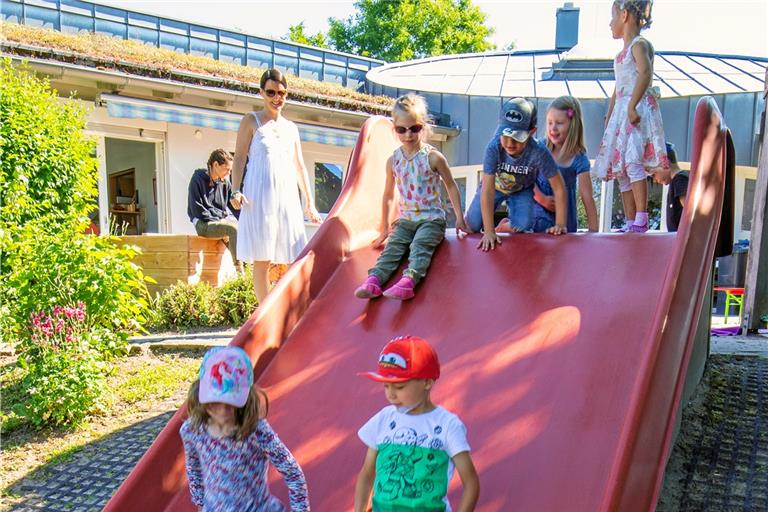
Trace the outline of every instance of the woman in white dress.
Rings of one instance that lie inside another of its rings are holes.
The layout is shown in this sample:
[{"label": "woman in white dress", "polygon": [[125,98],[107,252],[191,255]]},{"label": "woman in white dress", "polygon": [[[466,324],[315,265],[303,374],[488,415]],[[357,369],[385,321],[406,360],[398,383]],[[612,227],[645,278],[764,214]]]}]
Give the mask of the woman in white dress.
[{"label": "woman in white dress", "polygon": [[[260,93],[264,101],[264,109],[246,114],[241,121],[237,136],[233,166],[232,181],[235,200],[241,203],[238,232],[237,253],[240,260],[253,265],[253,283],[257,300],[261,303],[269,290],[268,272],[270,263],[291,263],[307,243],[304,218],[316,223],[321,221],[309,191],[309,181],[302,154],[297,125],[281,116],[287,94],[287,82],[280,70],[270,69],[261,76]],[[303,213],[299,190],[304,197]]]}]

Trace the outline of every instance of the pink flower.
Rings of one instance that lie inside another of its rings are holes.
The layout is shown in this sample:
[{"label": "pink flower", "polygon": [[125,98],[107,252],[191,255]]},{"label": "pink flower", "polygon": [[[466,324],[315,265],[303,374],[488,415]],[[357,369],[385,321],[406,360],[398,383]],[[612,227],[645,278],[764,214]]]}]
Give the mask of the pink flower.
[{"label": "pink flower", "polygon": [[617,164],[620,161],[621,157],[621,155],[618,149],[614,149],[613,156],[611,162],[612,166],[613,164]]}]

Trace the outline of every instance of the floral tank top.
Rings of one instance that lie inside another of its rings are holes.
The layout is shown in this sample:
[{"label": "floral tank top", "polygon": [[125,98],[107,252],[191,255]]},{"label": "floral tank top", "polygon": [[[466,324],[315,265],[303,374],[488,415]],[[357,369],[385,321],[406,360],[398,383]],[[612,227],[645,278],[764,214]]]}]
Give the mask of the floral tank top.
[{"label": "floral tank top", "polygon": [[440,192],[441,190],[439,173],[432,169],[429,163],[429,155],[435,148],[426,144],[408,159],[400,147],[393,154],[393,172],[397,188],[400,195],[399,207],[400,211],[400,218],[410,221],[444,220],[446,216],[442,204]]}]

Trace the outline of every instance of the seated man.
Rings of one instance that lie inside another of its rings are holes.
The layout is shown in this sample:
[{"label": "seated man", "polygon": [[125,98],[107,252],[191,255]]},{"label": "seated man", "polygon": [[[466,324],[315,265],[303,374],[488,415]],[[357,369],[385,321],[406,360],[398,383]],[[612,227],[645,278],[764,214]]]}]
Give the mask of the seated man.
[{"label": "seated man", "polygon": [[228,237],[228,246],[236,268],[242,270],[236,256],[237,242],[238,222],[229,209],[230,204],[235,210],[240,208],[239,202],[232,197],[231,186],[228,178],[231,172],[233,163],[231,155],[223,149],[216,149],[210,154],[207,165],[207,169],[196,169],[191,178],[188,191],[188,215],[199,236],[213,238]]},{"label": "seated man", "polygon": [[666,143],[667,154],[670,164],[670,169],[659,171],[654,174],[654,181],[663,185],[669,185],[667,196],[667,209],[666,218],[667,230],[670,232],[676,232],[680,222],[687,194],[689,177],[689,173],[681,170],[678,164],[676,152],[672,143]]}]

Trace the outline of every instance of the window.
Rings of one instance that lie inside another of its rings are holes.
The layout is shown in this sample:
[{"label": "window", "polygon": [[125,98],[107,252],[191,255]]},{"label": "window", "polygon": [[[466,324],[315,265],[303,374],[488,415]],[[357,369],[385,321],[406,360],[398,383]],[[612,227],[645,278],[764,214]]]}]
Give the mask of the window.
[{"label": "window", "polygon": [[330,163],[316,163],[314,175],[315,189],[315,202],[317,210],[323,214],[327,214],[332,208],[339,196],[341,190],[343,174],[343,169],[341,165]]},{"label": "window", "polygon": [[743,207],[742,211],[741,228],[742,231],[751,231],[751,225],[753,212],[755,191],[756,185],[756,179],[745,179]]}]

